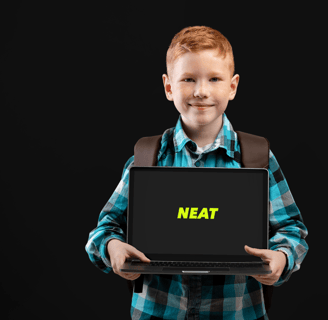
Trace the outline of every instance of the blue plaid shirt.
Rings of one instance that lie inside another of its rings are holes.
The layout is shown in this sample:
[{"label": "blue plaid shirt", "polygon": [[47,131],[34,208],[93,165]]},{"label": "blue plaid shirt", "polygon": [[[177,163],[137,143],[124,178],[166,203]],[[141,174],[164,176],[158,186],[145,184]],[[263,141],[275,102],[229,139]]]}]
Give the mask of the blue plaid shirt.
[{"label": "blue plaid shirt", "polygon": [[[264,303],[262,284],[250,276],[236,275],[221,276],[201,275],[144,275],[144,284],[142,293],[133,293],[131,312],[132,319],[185,319],[189,318],[202,319],[257,319],[263,316],[268,319]],[[292,273],[298,270],[308,250],[308,246],[305,239],[308,233],[299,210],[295,203],[285,178],[274,155],[270,149],[269,156],[269,198],[270,202],[269,225],[273,235],[269,240],[269,249],[274,250],[280,250],[286,253],[288,257],[288,262],[280,278],[273,286],[279,286],[288,280]],[[195,142],[188,138],[182,128],[180,115],[175,127],[165,130],[162,138],[160,150],[158,156],[158,166],[196,167],[222,167],[241,168],[240,146],[237,137],[227,116],[223,113],[223,125],[215,141],[211,144],[200,149]],[[129,169],[133,165],[134,155],[125,164],[121,180],[114,192],[100,213],[97,227],[90,232],[88,241],[85,248],[92,263],[102,271],[108,274],[112,270],[107,250],[107,242],[114,237],[126,243],[126,231],[128,195]],[[225,152],[215,152],[219,148],[223,148]]]}]

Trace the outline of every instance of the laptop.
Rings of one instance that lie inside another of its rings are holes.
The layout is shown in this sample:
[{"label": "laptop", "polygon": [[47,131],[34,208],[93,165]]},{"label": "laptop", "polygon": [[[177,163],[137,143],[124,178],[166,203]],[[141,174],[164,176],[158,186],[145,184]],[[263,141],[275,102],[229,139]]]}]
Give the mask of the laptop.
[{"label": "laptop", "polygon": [[127,243],[144,253],[152,262],[145,263],[136,258],[127,259],[120,271],[144,274],[218,275],[243,275],[268,274],[272,272],[269,266],[261,258],[250,255],[244,249],[245,245],[261,249],[268,249],[269,224],[268,220],[269,206],[269,175],[267,169],[254,168],[160,167],[134,167],[129,170],[129,183],[127,217]]}]

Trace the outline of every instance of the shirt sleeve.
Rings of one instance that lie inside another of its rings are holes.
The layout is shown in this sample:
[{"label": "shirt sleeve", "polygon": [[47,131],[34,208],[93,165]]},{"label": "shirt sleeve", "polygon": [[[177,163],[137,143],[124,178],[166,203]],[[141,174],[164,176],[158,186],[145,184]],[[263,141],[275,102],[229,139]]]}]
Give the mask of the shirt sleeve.
[{"label": "shirt sleeve", "polygon": [[112,269],[109,256],[107,250],[107,245],[108,241],[114,238],[126,243],[127,214],[128,196],[129,170],[134,162],[134,156],[131,156],[124,166],[122,176],[120,181],[112,195],[100,213],[98,221],[97,227],[90,232],[87,244],[86,244],[85,249],[92,263],[103,272],[108,273],[113,270]]},{"label": "shirt sleeve", "polygon": [[292,273],[300,269],[301,264],[307,254],[309,247],[305,240],[308,232],[300,212],[294,200],[284,175],[276,159],[271,150],[269,151],[269,197],[270,201],[269,224],[270,232],[269,249],[279,251],[284,251],[287,255],[288,261],[279,279],[273,286],[280,286],[289,279]]}]

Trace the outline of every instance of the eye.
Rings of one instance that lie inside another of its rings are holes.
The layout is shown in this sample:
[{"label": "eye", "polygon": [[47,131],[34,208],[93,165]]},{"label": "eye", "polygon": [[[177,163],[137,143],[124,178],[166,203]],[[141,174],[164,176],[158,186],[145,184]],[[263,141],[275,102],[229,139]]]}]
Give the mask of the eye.
[{"label": "eye", "polygon": [[219,78],[215,77],[211,79],[217,80],[213,82],[218,82],[219,80]]},{"label": "eye", "polygon": [[187,78],[183,80],[185,81],[183,82],[191,82],[186,80],[189,80],[193,81],[193,79],[191,78]]}]

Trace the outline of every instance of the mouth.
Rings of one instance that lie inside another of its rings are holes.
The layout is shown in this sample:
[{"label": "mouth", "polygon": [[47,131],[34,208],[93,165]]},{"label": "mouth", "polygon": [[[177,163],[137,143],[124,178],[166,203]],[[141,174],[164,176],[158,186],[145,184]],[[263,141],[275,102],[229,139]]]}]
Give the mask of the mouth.
[{"label": "mouth", "polygon": [[213,106],[214,105],[194,105],[188,104],[188,105],[193,107],[199,110],[205,110]]}]

